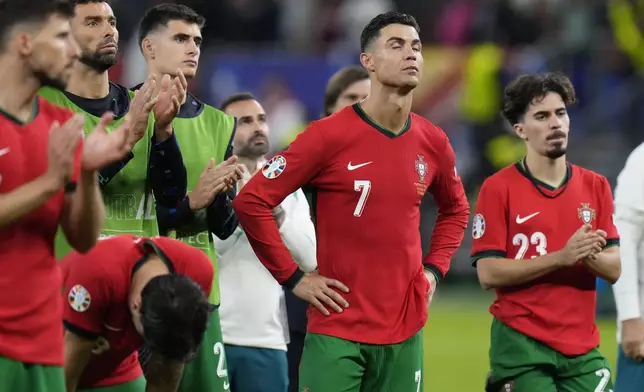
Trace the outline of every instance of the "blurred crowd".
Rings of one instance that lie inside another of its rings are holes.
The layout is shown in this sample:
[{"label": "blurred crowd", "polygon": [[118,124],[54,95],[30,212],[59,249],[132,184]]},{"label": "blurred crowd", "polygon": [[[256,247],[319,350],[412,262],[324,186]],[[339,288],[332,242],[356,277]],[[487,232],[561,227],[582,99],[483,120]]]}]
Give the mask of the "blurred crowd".
[{"label": "blurred crowd", "polygon": [[[640,74],[644,64],[644,13],[638,0],[296,0],[182,0],[207,18],[199,75],[190,88],[199,96],[217,107],[226,96],[239,91],[249,91],[260,97],[268,114],[273,148],[277,151],[284,148],[310,121],[320,117],[324,86],[329,77],[342,66],[358,63],[360,31],[369,19],[381,12],[396,10],[414,15],[419,21],[424,48],[425,66],[423,84],[417,89],[414,110],[443,127],[448,134],[456,151],[459,171],[469,195],[474,197],[483,179],[500,168],[518,160],[525,148],[511,133],[499,114],[503,84],[523,72],[562,71],[572,78],[580,100],[571,112],[572,126],[569,160],[608,176],[613,184],[628,152],[642,141],[644,85]],[[140,80],[146,71],[139,52],[134,25],[145,9],[162,0],[113,0],[112,4],[119,20],[122,61],[112,71],[112,78],[128,86]]]}]

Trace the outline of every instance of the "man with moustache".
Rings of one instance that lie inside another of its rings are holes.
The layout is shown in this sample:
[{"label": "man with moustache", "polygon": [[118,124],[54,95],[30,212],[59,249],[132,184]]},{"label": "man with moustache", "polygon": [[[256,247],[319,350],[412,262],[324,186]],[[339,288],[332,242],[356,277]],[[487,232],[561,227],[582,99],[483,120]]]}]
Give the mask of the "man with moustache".
[{"label": "man with moustache", "polygon": [[[220,310],[221,322],[232,392],[251,392],[261,390],[283,392],[288,391],[289,379],[286,349],[289,340],[284,291],[257,258],[243,230],[240,226],[229,239],[215,239],[220,268],[220,284],[222,299]],[[237,129],[234,141],[235,151],[239,162],[245,167],[244,178],[239,182],[238,190],[267,163],[264,156],[269,150],[267,116],[262,106],[250,93],[240,93],[227,98],[220,108],[227,114],[237,118]],[[302,190],[298,189],[272,211],[281,237],[302,270],[309,272],[316,269],[316,246],[315,231],[310,217],[309,206]]]},{"label": "man with moustache", "polygon": [[[186,153],[184,158],[188,175],[188,194],[176,208],[170,209],[157,205],[157,217],[161,234],[173,237],[204,251],[213,262],[215,275],[209,299],[212,304],[219,305],[219,287],[217,262],[212,234],[224,239],[229,237],[238,225],[232,209],[232,186],[242,177],[242,169],[232,154],[232,143],[236,126],[234,118],[202,102],[189,92],[172,124],[179,145]],[[147,63],[148,74],[169,74],[175,77],[183,75],[189,79],[194,78],[198,68],[202,39],[201,30],[205,19],[187,6],[167,3],[151,7],[142,18],[139,25],[139,44]],[[219,320],[219,314],[216,309],[211,315],[202,347],[196,358],[187,364],[179,390],[188,392],[193,390],[222,391],[230,389],[226,372],[224,348]],[[140,359],[146,371],[147,350],[143,348]]]},{"label": "man with moustache", "polygon": [[489,357],[491,369],[485,391],[549,392],[554,391],[613,391],[612,376],[609,363],[599,350],[600,337],[595,321],[597,276],[613,284],[620,276],[621,268],[618,231],[613,222],[614,207],[610,185],[605,177],[568,162],[566,156],[570,126],[568,108],[576,102],[575,90],[569,78],[560,73],[523,74],[512,81],[504,90],[503,114],[515,132],[526,144],[527,155],[519,162],[503,169],[485,180],[479,193],[472,228],[472,263],[476,267],[481,287],[496,290],[496,298],[489,311],[493,316]]},{"label": "man with moustache", "polygon": [[[115,118],[113,127],[120,125],[127,117],[131,118],[133,130],[128,144],[134,146],[124,160],[115,163],[100,172],[99,179],[106,209],[106,221],[101,232],[102,237],[125,233],[143,236],[158,236],[158,228],[155,215],[155,204],[151,191],[159,204],[172,208],[182,199],[186,191],[186,172],[172,128],[172,120],[175,116],[185,91],[185,80],[167,76],[159,83],[152,77],[134,100],[134,94],[124,87],[110,82],[108,78],[108,69],[116,62],[118,35],[116,19],[108,2],[97,0],[75,0],[75,16],[71,22],[73,36],[81,46],[81,56],[74,69],[66,89],[44,88],[40,90],[40,96],[55,104],[84,115],[86,134],[92,129],[104,113],[112,112]],[[56,242],[56,254],[60,257],[68,253],[70,248],[64,236],[59,233]],[[150,120],[150,111],[154,111],[154,121]]]}]

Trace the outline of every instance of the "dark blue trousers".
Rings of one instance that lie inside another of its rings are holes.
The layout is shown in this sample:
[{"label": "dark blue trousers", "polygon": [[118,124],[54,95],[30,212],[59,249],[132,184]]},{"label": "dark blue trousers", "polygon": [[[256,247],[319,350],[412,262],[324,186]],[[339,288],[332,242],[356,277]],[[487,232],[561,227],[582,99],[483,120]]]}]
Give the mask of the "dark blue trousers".
[{"label": "dark blue trousers", "polygon": [[617,374],[614,386],[614,392],[640,392],[644,390],[644,363],[638,363],[627,357],[620,346],[618,353],[617,369]]},{"label": "dark blue trousers", "polygon": [[287,357],[286,351],[280,350],[249,347],[231,345],[225,344],[226,359],[231,392],[287,392],[289,383]]}]

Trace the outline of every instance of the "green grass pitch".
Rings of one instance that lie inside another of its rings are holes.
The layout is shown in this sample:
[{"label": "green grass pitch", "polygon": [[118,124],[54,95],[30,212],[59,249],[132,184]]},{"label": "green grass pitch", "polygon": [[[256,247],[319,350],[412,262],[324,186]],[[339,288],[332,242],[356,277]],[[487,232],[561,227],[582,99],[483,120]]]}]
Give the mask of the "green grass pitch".
[{"label": "green grass pitch", "polygon": [[[484,391],[484,384],[488,370],[489,329],[491,321],[488,309],[492,297],[482,290],[465,289],[463,295],[453,295],[453,291],[459,291],[459,287],[450,287],[450,294],[441,296],[440,288],[430,308],[428,323],[424,331],[424,392],[448,391],[459,392],[475,392]],[[615,335],[615,318],[598,319],[602,342],[600,350],[609,359],[614,372],[617,346]]]}]

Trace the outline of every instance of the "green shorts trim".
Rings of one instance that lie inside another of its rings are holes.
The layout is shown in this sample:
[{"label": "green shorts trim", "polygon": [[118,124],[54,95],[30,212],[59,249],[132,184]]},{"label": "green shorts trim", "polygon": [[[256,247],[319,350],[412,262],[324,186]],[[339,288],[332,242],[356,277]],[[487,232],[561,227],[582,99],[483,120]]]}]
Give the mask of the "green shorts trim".
[{"label": "green shorts trim", "polygon": [[81,388],[77,389],[77,392],[145,392],[146,388],[146,382],[144,376],[137,379],[126,383],[110,386],[105,387],[89,388]]},{"label": "green shorts trim", "polygon": [[40,392],[66,392],[66,390],[63,367],[58,366],[49,366],[45,365],[29,364],[17,361],[4,357],[0,357],[0,392],[15,392],[19,391]]},{"label": "green shorts trim", "polygon": [[596,348],[585,354],[571,357],[563,354],[511,328],[495,318],[492,323],[491,332],[490,363],[491,370],[487,381],[486,392],[577,392],[582,391],[609,392],[613,389],[612,374],[609,363]]},{"label": "green shorts trim", "polygon": [[423,391],[423,337],[421,331],[405,341],[398,344],[386,345],[373,345],[354,342],[330,336],[310,333],[306,335],[300,369],[299,390],[311,392],[379,392],[402,391]]}]

